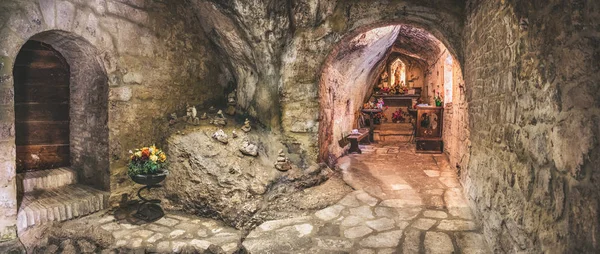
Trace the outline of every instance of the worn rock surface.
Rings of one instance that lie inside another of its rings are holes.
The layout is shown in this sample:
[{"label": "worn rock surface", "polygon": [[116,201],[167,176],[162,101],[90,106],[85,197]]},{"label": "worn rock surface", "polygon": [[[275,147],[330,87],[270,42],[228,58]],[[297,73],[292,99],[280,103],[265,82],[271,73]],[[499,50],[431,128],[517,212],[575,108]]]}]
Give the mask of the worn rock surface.
[{"label": "worn rock surface", "polygon": [[[306,0],[290,2],[248,1],[207,1],[197,0],[191,2],[199,18],[202,30],[206,32],[221,51],[227,56],[226,61],[238,84],[237,91],[238,106],[244,109],[264,124],[275,128],[282,127],[288,143],[295,146],[313,160],[317,158],[318,151],[316,138],[319,128],[319,80],[327,57],[337,55],[332,52],[338,43],[366,32],[373,28],[402,23],[417,24],[430,28],[432,33],[445,43],[454,45],[451,51],[461,59],[461,52],[455,50],[461,47],[461,22],[464,6],[453,1],[439,1],[435,3],[412,1],[362,1],[350,2],[331,0],[324,1]],[[374,66],[383,55],[371,57],[363,62],[365,68],[356,68],[357,72],[349,74],[360,76],[363,80],[371,70],[367,66]],[[348,53],[366,46],[359,43],[356,48],[349,48]],[[387,47],[382,47],[379,51],[386,51]],[[422,46],[420,42],[411,44]],[[356,66],[348,66],[350,70]]]},{"label": "worn rock surface", "polygon": [[[211,137],[218,127],[207,125],[199,127],[191,127],[171,136],[168,140],[167,151],[170,162],[170,174],[165,181],[164,196],[172,207],[190,212],[220,219],[238,228],[249,228],[267,218],[287,217],[286,213],[297,214],[321,207],[298,206],[298,201],[303,196],[294,193],[325,182],[333,173],[328,167],[320,167],[313,171],[304,170],[296,167],[288,172],[280,172],[272,166],[278,155],[278,151],[284,148],[283,144],[274,136],[263,130],[254,130],[248,133],[240,132],[238,138],[229,137],[226,144]],[[332,195],[339,198],[347,192],[347,187],[333,184],[329,191],[341,190],[340,194]],[[249,156],[244,155],[239,149],[249,142],[255,146],[253,151],[245,151]],[[224,132],[229,133],[239,128],[241,123],[223,128]],[[255,157],[253,153],[261,154]],[[321,206],[330,204],[325,202]]]}]

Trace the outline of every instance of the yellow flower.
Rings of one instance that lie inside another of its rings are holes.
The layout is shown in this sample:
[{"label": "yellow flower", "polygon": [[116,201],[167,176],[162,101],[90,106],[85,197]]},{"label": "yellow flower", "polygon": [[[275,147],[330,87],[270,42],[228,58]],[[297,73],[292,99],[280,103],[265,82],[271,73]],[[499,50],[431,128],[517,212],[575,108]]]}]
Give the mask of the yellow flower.
[{"label": "yellow flower", "polygon": [[160,156],[160,162],[165,162],[167,158],[165,154],[163,153],[161,153]]},{"label": "yellow flower", "polygon": [[142,152],[141,151],[137,151],[134,155],[137,157],[142,157]]},{"label": "yellow flower", "polygon": [[158,160],[158,156],[154,155],[150,155],[150,157],[149,157],[151,161],[156,162]]}]

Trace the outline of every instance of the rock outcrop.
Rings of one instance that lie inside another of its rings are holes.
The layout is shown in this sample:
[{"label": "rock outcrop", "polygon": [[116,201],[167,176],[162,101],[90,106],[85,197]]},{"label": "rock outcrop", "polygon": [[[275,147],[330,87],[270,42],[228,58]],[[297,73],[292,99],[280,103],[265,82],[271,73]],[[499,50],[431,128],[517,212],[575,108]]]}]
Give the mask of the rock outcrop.
[{"label": "rock outcrop", "polygon": [[[212,126],[203,126],[185,131],[183,135],[174,135],[169,138],[166,149],[168,154],[170,174],[164,182],[165,207],[179,209],[196,214],[220,219],[237,228],[251,228],[265,220],[285,217],[289,213],[296,214],[304,210],[291,207],[292,203],[301,203],[284,201],[293,196],[297,191],[321,184],[329,178],[332,172],[329,168],[316,165],[305,171],[299,169],[281,173],[272,166],[278,155],[277,150],[285,149],[276,136],[261,130],[257,130],[250,133],[239,133],[238,139],[228,139],[228,143],[224,144],[212,137],[215,132],[231,132],[238,127],[233,126],[222,129]],[[341,189],[340,194],[347,193],[345,188]],[[241,153],[241,146],[246,149]]]}]

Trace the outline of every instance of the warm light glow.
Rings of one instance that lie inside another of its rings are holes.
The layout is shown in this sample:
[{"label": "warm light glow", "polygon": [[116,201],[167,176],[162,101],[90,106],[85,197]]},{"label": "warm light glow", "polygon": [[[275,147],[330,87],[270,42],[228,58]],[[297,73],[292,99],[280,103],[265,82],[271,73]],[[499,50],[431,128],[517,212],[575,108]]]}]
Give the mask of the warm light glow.
[{"label": "warm light glow", "polygon": [[453,59],[452,57],[449,53],[446,59],[445,58],[444,71],[444,103],[447,104],[452,102],[453,77]]},{"label": "warm light glow", "polygon": [[[406,67],[404,63],[398,58],[390,65],[390,72],[389,70],[390,76],[390,81],[389,85],[393,87],[396,83],[396,79],[400,78],[398,82],[397,80],[398,86],[402,85],[401,83],[407,84],[406,83]],[[398,72],[400,73],[395,73]]]}]

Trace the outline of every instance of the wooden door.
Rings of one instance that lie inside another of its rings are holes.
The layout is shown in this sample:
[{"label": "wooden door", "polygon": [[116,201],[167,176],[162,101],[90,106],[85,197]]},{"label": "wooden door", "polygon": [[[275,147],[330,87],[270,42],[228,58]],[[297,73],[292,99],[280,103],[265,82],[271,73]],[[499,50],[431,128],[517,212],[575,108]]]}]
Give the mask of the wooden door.
[{"label": "wooden door", "polygon": [[17,166],[17,172],[41,170],[66,166],[70,165],[69,130],[69,100],[70,94],[69,85],[70,69],[64,57],[49,45],[36,41],[29,41],[23,47],[19,53],[15,62],[14,73],[15,95],[15,115]]}]

